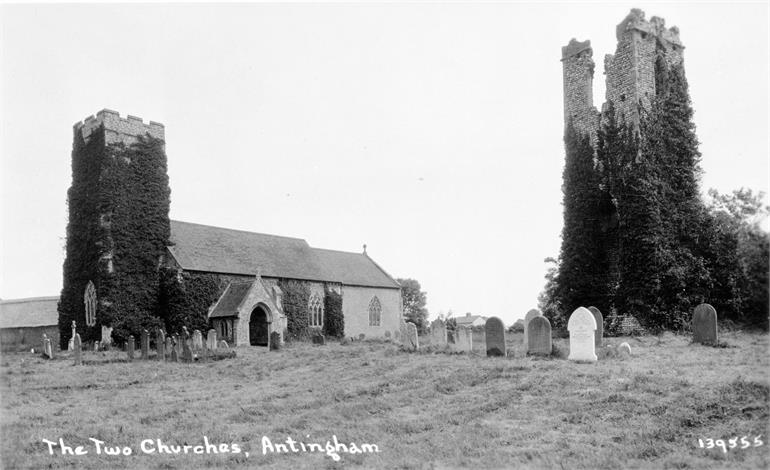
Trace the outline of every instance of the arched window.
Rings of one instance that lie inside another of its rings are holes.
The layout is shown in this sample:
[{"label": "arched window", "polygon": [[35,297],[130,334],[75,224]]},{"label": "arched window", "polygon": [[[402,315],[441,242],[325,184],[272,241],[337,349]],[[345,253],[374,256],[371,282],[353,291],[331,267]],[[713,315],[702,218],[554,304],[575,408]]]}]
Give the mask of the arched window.
[{"label": "arched window", "polygon": [[322,298],[318,294],[313,294],[309,301],[309,326],[314,327],[323,327],[323,321],[324,307]]},{"label": "arched window", "polygon": [[85,315],[85,321],[87,326],[94,326],[96,323],[96,293],[94,285],[92,281],[89,281],[87,285],[84,293]]},{"label": "arched window", "polygon": [[370,301],[368,310],[369,314],[369,326],[381,326],[381,305],[379,300],[376,296]]}]

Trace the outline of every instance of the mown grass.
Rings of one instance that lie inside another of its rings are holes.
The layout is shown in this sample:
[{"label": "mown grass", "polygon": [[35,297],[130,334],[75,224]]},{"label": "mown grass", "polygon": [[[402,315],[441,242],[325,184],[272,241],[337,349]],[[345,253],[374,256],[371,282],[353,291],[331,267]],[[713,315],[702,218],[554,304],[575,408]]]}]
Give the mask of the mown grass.
[{"label": "mown grass", "polygon": [[[391,343],[369,341],[321,346],[294,343],[277,352],[239,347],[237,358],[202,364],[114,361],[121,353],[85,353],[86,366],[76,367],[66,357],[49,362],[31,355],[7,355],[2,358],[0,387],[2,406],[0,457],[3,468],[349,468],[767,468],[770,461],[768,445],[743,449],[700,449],[697,440],[761,435],[767,441],[769,406],[767,335],[732,332],[722,336],[729,349],[692,345],[688,337],[671,336],[606,339],[607,343],[629,342],[633,350],[630,358],[614,356],[609,349],[600,350],[597,364],[575,364],[558,357],[525,357],[519,333],[509,338],[514,357],[488,359],[479,354],[447,354],[427,344],[422,352],[410,353]],[[262,454],[262,435],[281,443],[289,436],[297,441],[326,443],[335,434],[342,443],[376,443],[380,453],[342,454],[339,463],[323,453]],[[140,452],[141,439],[160,439],[168,443],[198,445],[205,435],[211,443],[237,443],[250,454],[146,455]],[[55,441],[61,438],[69,445],[86,445],[88,456],[49,455],[44,439]],[[89,437],[134,449],[132,456],[95,455]],[[556,351],[568,351],[567,340],[556,340]],[[483,351],[485,345],[477,343],[474,350]]]}]

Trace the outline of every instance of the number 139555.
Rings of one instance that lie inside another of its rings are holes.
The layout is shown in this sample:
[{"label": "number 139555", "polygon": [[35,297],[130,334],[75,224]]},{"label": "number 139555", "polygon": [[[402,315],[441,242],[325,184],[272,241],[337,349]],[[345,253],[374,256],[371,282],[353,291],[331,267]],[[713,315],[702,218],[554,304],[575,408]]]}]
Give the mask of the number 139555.
[{"label": "number 139555", "polygon": [[750,447],[758,447],[764,445],[764,443],[761,439],[762,435],[757,435],[751,441],[749,436],[737,437],[726,439],[698,439],[698,443],[700,448],[710,449],[715,448],[721,448],[724,453],[727,453],[728,449],[734,449],[738,447],[741,449],[746,449]]}]

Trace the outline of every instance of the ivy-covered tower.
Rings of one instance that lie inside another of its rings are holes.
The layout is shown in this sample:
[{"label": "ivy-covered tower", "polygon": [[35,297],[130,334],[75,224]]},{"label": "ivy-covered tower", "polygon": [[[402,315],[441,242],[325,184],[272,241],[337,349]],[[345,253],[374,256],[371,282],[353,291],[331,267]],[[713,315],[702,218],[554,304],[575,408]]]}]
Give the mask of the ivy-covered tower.
[{"label": "ivy-covered tower", "polygon": [[104,110],[74,125],[72,159],[72,184],[68,192],[69,221],[67,227],[66,256],[63,269],[63,287],[58,308],[61,344],[66,346],[72,334],[71,325],[74,320],[82,340],[111,340],[102,336],[103,331],[122,341],[130,334],[138,335],[141,328],[150,328],[162,325],[157,316],[159,270],[170,235],[169,208],[170,190],[168,180],[163,125],[152,121],[146,124],[141,119],[130,115],[123,119],[116,111]]},{"label": "ivy-covered tower", "polygon": [[663,19],[656,17],[646,20],[642,10],[633,9],[616,27],[617,48],[614,55],[605,55],[606,99],[599,112],[594,105],[592,93],[594,70],[593,52],[590,41],[571,40],[562,50],[566,160],[564,174],[564,222],[562,249],[554,299],[567,314],[579,306],[597,305],[600,309],[635,315],[647,325],[679,327],[692,303],[703,295],[701,287],[709,283],[697,246],[699,199],[697,181],[699,156],[683,63],[683,47],[677,27],[667,28]]}]

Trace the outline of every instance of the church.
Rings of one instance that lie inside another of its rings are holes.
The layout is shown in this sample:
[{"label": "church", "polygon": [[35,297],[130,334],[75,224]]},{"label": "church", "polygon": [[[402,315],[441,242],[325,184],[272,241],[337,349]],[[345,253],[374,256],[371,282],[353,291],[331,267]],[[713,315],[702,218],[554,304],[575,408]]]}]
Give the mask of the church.
[{"label": "church", "polygon": [[[144,329],[212,328],[231,345],[270,346],[270,341],[283,341],[290,332],[325,332],[328,297],[340,298],[345,337],[386,337],[398,330],[402,316],[400,284],[365,253],[354,253],[312,247],[303,239],[237,230],[172,220],[168,216],[170,201],[163,124],[151,121],[147,124],[135,116],[121,117],[117,112],[105,109],[75,125],[72,157],[73,181],[68,193],[69,216],[63,288],[58,307],[61,345],[70,340],[72,320],[85,341],[120,342]],[[179,291],[188,297],[170,306],[161,281],[161,272],[174,272]],[[212,286],[210,296],[202,296],[196,280],[204,279]],[[284,291],[291,286],[300,286],[301,296]]]}]

